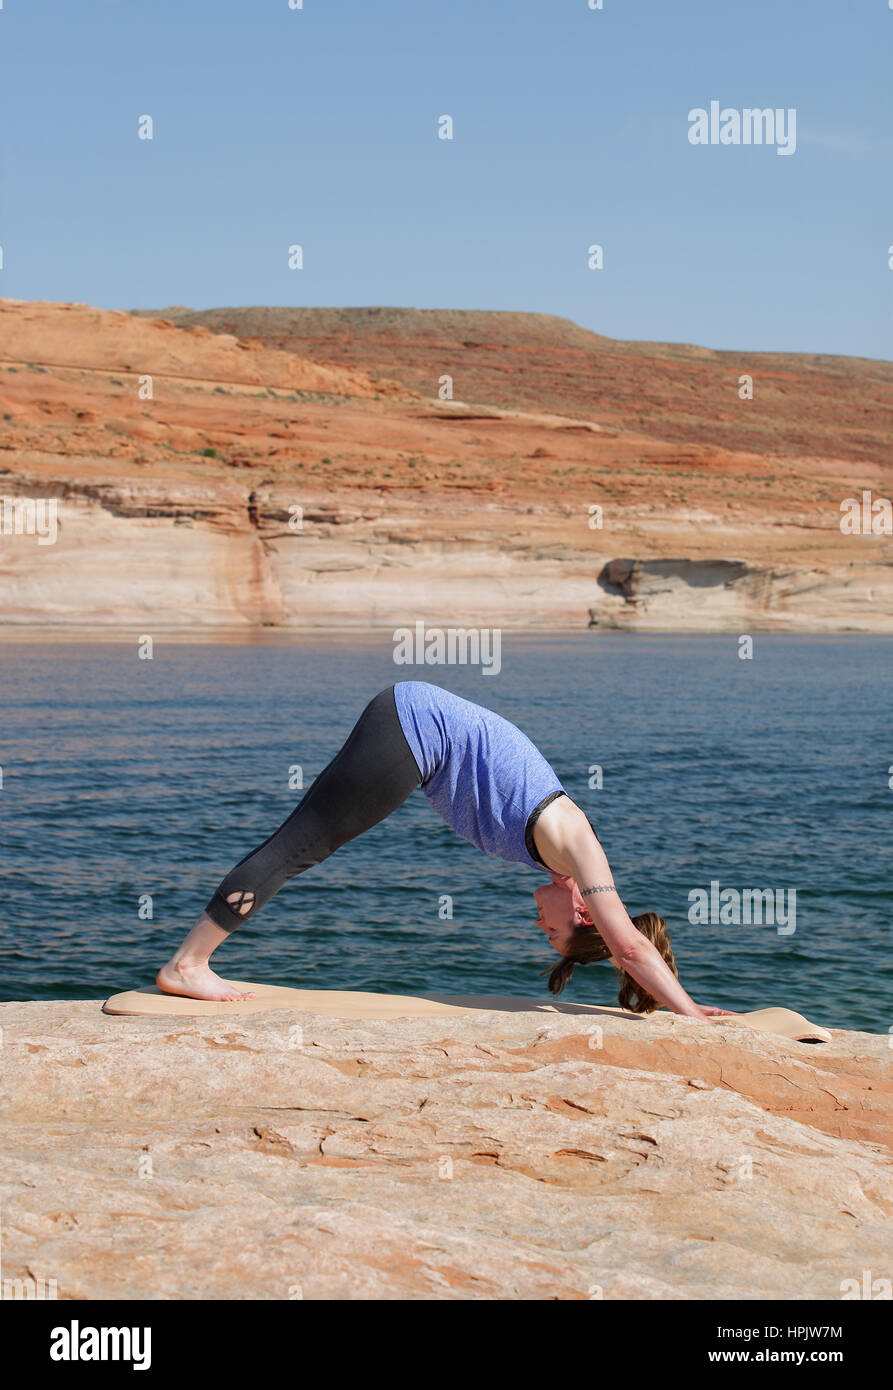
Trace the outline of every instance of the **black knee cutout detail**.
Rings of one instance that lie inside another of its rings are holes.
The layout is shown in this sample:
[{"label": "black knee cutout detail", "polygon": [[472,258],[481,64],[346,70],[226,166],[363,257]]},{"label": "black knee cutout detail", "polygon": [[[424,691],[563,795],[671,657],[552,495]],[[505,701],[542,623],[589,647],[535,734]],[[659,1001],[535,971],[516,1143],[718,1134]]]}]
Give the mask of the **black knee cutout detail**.
[{"label": "black knee cutout detail", "polygon": [[235,892],[227,896],[227,902],[237,911],[243,916],[247,915],[251,910],[254,904],[255,896],[253,892],[247,890],[245,891]]}]

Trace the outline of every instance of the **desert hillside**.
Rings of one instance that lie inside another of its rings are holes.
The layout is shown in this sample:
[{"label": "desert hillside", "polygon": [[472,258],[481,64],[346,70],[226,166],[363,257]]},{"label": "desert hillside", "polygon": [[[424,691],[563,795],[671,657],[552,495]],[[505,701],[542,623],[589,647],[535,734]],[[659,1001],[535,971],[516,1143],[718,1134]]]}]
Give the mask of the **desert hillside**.
[{"label": "desert hillside", "polygon": [[[839,504],[848,496],[892,496],[893,364],[850,359],[723,353],[685,346],[615,342],[552,316],[406,309],[170,309],[132,314],[80,305],[1,300],[0,310],[0,614],[7,633],[37,627],[339,628],[424,621],[510,627],[720,630],[893,631],[893,537],[841,533]],[[58,517],[54,535],[35,533],[52,500]],[[753,376],[753,400],[738,399],[740,375]],[[453,399],[438,398],[443,377],[453,380]]]},{"label": "desert hillside", "polygon": [[[181,326],[200,326],[317,360],[396,379],[425,396],[435,395],[441,373],[453,375],[455,396],[510,409],[556,412],[636,431],[656,440],[705,444],[784,457],[817,456],[872,463],[892,461],[893,363],[831,356],[718,351],[686,344],[625,342],[594,334],[569,320],[545,314],[393,308],[226,308],[198,311],[178,307],[137,312],[162,315]],[[738,378],[744,373],[754,378],[753,400],[745,403],[738,399]]]}]

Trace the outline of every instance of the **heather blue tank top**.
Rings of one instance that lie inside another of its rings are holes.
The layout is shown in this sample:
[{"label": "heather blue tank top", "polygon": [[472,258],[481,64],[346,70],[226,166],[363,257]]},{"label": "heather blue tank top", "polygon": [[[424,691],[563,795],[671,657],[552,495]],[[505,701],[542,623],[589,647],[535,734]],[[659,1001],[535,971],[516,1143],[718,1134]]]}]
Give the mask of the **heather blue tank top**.
[{"label": "heather blue tank top", "polygon": [[456,832],[485,853],[542,870],[546,867],[531,857],[524,840],[528,817],[546,797],[565,791],[553,769],[532,742],[512,723],[486,708],[424,681],[403,681],[394,685],[394,696],[399,722],[421,774],[421,789],[436,810]]}]

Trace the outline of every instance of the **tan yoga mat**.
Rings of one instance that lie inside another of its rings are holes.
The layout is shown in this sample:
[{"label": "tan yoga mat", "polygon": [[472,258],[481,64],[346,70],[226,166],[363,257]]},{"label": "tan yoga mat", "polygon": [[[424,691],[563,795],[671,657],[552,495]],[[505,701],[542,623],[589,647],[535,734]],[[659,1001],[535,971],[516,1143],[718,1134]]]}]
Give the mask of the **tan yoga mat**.
[{"label": "tan yoga mat", "polygon": [[[254,991],[255,998],[243,1001],[219,1002],[197,1000],[165,994],[153,985],[114,995],[103,1004],[103,1012],[114,1015],[190,1017],[248,1014],[286,1009],[357,1020],[445,1016],[472,1011],[533,1012],[546,1014],[619,1015],[647,1024],[648,1016],[631,1014],[618,1007],[501,996],[472,996],[452,995],[406,996],[348,991],[306,990],[248,982],[230,981],[241,992]],[[831,1033],[787,1008],[773,1007],[721,1019],[721,1025],[742,1026],[805,1042],[831,1041]]]}]

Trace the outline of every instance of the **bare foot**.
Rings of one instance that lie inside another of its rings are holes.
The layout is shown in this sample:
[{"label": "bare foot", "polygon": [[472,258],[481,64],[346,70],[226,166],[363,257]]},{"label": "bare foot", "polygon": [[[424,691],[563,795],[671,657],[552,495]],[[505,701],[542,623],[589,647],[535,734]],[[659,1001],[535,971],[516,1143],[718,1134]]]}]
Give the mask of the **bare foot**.
[{"label": "bare foot", "polygon": [[244,993],[217,975],[207,964],[191,964],[173,959],[160,969],[156,977],[156,986],[166,993],[213,1001],[240,1001],[255,997],[253,992]]}]

